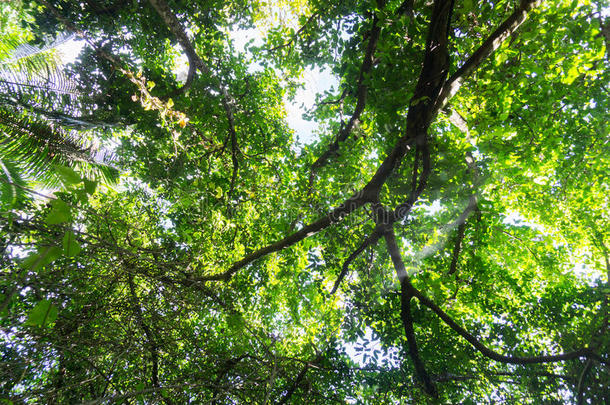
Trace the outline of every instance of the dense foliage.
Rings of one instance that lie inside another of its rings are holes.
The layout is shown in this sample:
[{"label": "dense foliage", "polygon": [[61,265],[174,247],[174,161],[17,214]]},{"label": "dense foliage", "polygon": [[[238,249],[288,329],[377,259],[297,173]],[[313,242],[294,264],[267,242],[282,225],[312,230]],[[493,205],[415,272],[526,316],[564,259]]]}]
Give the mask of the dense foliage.
[{"label": "dense foliage", "polygon": [[[610,70],[610,25],[607,0],[493,0],[283,0],[279,1],[157,0],[18,0],[0,3],[0,253],[0,404],[262,403],[609,403],[610,145],[608,121]],[[300,140],[287,119],[287,105],[301,94],[303,73],[322,69],[337,77],[338,84],[320,95],[305,116],[319,126]],[[56,47],[77,39],[83,45],[77,60],[64,66]],[[236,40],[247,34],[255,38],[241,47]]]}]

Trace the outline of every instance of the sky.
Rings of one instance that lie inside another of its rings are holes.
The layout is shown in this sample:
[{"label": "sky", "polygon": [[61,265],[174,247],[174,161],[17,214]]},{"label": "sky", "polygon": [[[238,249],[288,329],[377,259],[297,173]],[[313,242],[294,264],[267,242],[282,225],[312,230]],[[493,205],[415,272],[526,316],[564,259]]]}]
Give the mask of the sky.
[{"label": "sky", "polygon": [[[287,116],[287,122],[290,128],[294,130],[301,143],[309,144],[317,139],[315,133],[318,128],[318,124],[304,119],[303,114],[312,109],[317,95],[338,87],[338,78],[326,70],[306,68],[301,79],[305,86],[297,91],[294,101],[285,100]],[[254,45],[262,45],[262,33],[255,29],[248,30],[237,30],[228,32],[237,51],[248,54],[246,47],[247,41],[254,40]],[[72,63],[77,57],[86,42],[76,39],[71,39],[57,48],[62,55],[63,63]],[[175,71],[178,77],[185,77],[188,69],[188,63],[184,57],[184,64]],[[252,64],[251,70],[255,72],[258,68],[256,64]]]},{"label": "sky", "polygon": [[[287,122],[290,128],[294,130],[300,141],[307,144],[316,140],[315,132],[318,128],[318,124],[314,122],[303,119],[303,114],[310,110],[314,105],[317,94],[321,94],[333,88],[337,88],[339,83],[337,77],[332,74],[327,70],[324,71],[317,68],[306,68],[301,78],[304,88],[299,89],[296,94],[294,101],[285,100],[287,115]],[[247,30],[233,30],[228,32],[231,39],[236,50],[249,56],[247,48],[248,41],[252,41],[251,45],[258,46],[263,46],[263,31],[256,29],[249,29]],[[255,71],[259,69],[256,63],[252,63],[250,70]]]}]

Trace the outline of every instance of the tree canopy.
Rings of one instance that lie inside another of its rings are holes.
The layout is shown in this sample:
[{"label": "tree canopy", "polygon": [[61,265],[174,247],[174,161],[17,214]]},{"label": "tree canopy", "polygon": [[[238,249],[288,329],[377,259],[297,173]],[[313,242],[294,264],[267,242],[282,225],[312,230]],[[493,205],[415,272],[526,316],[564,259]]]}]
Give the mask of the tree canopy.
[{"label": "tree canopy", "polygon": [[[16,0],[0,4],[0,359],[0,404],[129,404],[532,403],[610,403],[608,300],[610,293],[610,138],[609,133],[610,25],[608,0],[337,0],[220,1],[214,0]],[[321,70],[337,79],[304,114],[316,126],[312,133],[296,133],[287,113],[290,103],[301,103],[304,73]],[[66,63],[56,49],[67,42],[83,46],[76,60]]]}]

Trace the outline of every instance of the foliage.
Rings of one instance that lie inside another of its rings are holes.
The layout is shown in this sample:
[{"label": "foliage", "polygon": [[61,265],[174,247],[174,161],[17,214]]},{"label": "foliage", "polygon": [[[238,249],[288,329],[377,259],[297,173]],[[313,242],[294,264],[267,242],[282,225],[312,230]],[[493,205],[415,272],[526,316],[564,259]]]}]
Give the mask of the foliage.
[{"label": "foliage", "polygon": [[[2,206],[17,206],[26,198],[27,182],[33,180],[47,187],[55,187],[70,176],[71,167],[79,168],[91,176],[99,176],[111,182],[117,179],[116,169],[108,165],[112,155],[98,151],[87,141],[88,135],[78,129],[90,129],[98,126],[92,122],[85,122],[82,116],[87,107],[83,108],[83,96],[77,92],[76,84],[65,70],[57,52],[57,47],[71,38],[70,34],[60,34],[56,40],[42,47],[29,44],[27,40],[33,37],[27,30],[19,30],[15,23],[16,18],[6,20],[0,42],[0,154]],[[19,10],[13,10],[17,15]]]},{"label": "foliage", "polygon": [[[610,24],[607,1],[493,1],[407,0],[281,1],[27,1],[3,7],[0,59],[13,58],[19,48],[31,59],[9,66],[19,83],[0,87],[2,191],[0,298],[0,398],[9,403],[502,403],[608,403],[608,310],[610,255],[608,100]],[[306,114],[319,128],[303,142],[288,125],[286,105],[298,95],[303,73],[317,67],[333,73],[339,81]],[[86,43],[78,59],[68,66],[39,51],[72,34]],[[34,188],[33,180],[42,181],[54,191],[29,190],[37,198],[17,199],[17,191]],[[62,80],[40,87],[36,75],[45,69]],[[254,31],[259,38],[239,48],[234,38]],[[91,143],[116,155],[111,168]],[[119,184],[112,188],[114,164],[121,172]]]}]

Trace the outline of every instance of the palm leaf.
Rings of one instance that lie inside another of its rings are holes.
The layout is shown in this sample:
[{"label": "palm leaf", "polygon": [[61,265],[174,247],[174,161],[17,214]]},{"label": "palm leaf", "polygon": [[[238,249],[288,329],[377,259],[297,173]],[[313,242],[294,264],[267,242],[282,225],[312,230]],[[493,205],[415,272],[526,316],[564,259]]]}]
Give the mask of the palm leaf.
[{"label": "palm leaf", "polygon": [[22,170],[25,177],[39,182],[48,187],[57,187],[60,183],[60,177],[53,168],[57,166],[66,166],[76,169],[84,175],[91,178],[101,178],[108,182],[115,182],[118,176],[118,171],[110,164],[114,158],[111,153],[97,150],[87,144],[82,133],[74,131],[67,131],[32,115],[19,114],[5,108],[0,108],[0,160],[14,162]]},{"label": "palm leaf", "polygon": [[64,35],[52,43],[40,48],[26,43],[14,35],[0,35],[0,102],[19,106],[29,109],[52,113],[60,112],[74,116],[78,116],[82,108],[81,100],[86,97],[78,92],[76,83],[66,73],[56,48],[61,44],[69,40],[72,36]]},{"label": "palm leaf", "polygon": [[10,207],[15,207],[18,203],[26,201],[28,199],[27,188],[27,184],[24,178],[22,177],[20,168],[16,163],[4,158],[5,159],[0,159],[0,208],[3,211]]}]

